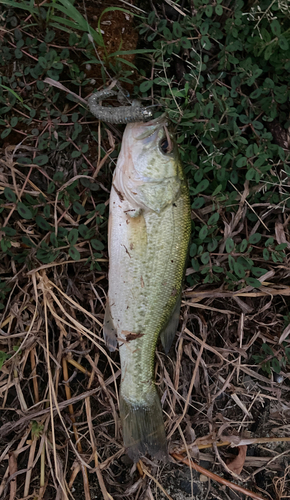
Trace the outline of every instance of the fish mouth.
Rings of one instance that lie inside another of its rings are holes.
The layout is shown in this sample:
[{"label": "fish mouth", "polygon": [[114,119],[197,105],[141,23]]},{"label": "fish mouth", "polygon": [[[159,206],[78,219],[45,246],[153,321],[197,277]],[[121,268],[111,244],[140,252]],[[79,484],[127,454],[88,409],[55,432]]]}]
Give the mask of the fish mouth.
[{"label": "fish mouth", "polygon": [[168,118],[165,112],[162,115],[148,122],[142,124],[142,126],[143,132],[135,137],[135,140],[143,140],[148,138],[157,132],[163,127],[166,127],[168,123]]},{"label": "fish mouth", "polygon": [[168,122],[168,117],[166,113],[163,113],[162,115],[146,123],[147,126],[153,126],[161,124],[165,124],[163,123]]}]

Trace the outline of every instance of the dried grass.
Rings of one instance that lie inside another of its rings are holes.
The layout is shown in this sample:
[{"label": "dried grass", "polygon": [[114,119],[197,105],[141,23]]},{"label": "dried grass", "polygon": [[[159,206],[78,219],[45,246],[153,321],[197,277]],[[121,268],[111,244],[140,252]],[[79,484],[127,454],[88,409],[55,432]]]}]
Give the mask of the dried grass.
[{"label": "dried grass", "polygon": [[[102,259],[102,271],[95,275],[87,270],[84,257],[78,263],[61,256],[56,263],[40,265],[29,271],[25,265],[17,266],[7,258],[1,267],[1,277],[12,285],[1,320],[0,350],[10,355],[0,373],[1,422],[0,463],[2,467],[0,493],[2,499],[33,496],[40,499],[93,498],[93,494],[106,500],[123,497],[130,499],[176,498],[181,471],[173,462],[160,467],[145,458],[136,467],[125,457],[118,413],[118,391],[120,372],[118,352],[111,357],[104,344],[101,333],[107,285],[107,258]],[[156,378],[161,394],[170,452],[173,458],[201,474],[253,498],[284,498],[289,496],[289,426],[290,414],[289,391],[289,374],[282,370],[283,382],[278,383],[263,372],[251,359],[265,341],[280,355],[281,342],[288,339],[282,315],[289,305],[288,263],[275,266],[261,279],[262,285],[258,291],[248,287],[238,292],[201,287],[184,291],[180,328],[169,357],[159,350],[156,357]],[[40,192],[40,188],[19,170],[13,158],[13,148],[8,148],[1,161],[0,190],[10,186],[20,198],[22,192]],[[226,464],[228,459],[233,460],[231,447],[247,445],[253,454],[247,456],[241,474],[232,473]],[[226,224],[227,235],[242,229],[247,187],[241,195],[239,214]],[[78,223],[55,202],[55,227],[65,224],[73,228]],[[212,498],[219,490],[210,483],[200,481],[201,498]],[[27,234],[34,232],[36,242],[42,238],[28,221],[20,221],[21,229]],[[194,463],[192,459],[209,462],[208,468],[216,470],[216,474]],[[199,480],[192,472],[188,479],[190,485]],[[114,146],[112,136],[107,155]],[[169,473],[173,479],[173,485],[168,482]],[[13,216],[12,208],[5,222]],[[184,492],[184,499],[193,496]],[[263,473],[263,481],[256,478]]]}]

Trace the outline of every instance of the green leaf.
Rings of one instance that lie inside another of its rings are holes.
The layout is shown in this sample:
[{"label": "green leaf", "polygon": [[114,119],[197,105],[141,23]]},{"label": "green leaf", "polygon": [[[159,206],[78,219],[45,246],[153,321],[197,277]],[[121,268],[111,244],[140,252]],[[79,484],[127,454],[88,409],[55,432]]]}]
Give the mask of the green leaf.
[{"label": "green leaf", "polygon": [[102,251],[104,248],[104,244],[98,240],[94,239],[92,240],[90,241],[92,242],[90,242],[93,248],[98,251]]},{"label": "green leaf", "polygon": [[216,249],[218,245],[218,241],[215,239],[213,239],[213,240],[209,242],[207,246],[207,250],[210,252],[212,252]]},{"label": "green leaf", "polygon": [[12,128],[6,128],[6,130],[5,128],[1,134],[1,138],[3,139],[7,137],[10,133],[12,130]]},{"label": "green leaf", "polygon": [[241,256],[240,256],[237,258],[237,262],[246,270],[250,270],[253,265],[254,264],[252,260],[248,258]]},{"label": "green leaf", "polygon": [[37,251],[36,256],[36,258],[42,262],[45,263],[50,263],[56,260],[57,256],[59,255],[59,251],[55,252],[54,249],[49,249],[41,248]]},{"label": "green leaf", "polygon": [[[60,151],[64,149],[70,145],[70,142],[63,142],[58,146],[58,150]],[[71,116],[73,117],[75,114],[78,115],[77,113],[75,113]]]},{"label": "green leaf", "polygon": [[197,259],[192,259],[191,262],[192,267],[194,270],[194,271],[198,272],[200,268],[200,266]]},{"label": "green leaf", "polygon": [[73,210],[74,210],[76,214],[80,215],[84,215],[86,212],[85,208],[77,201],[76,200],[73,204]]},{"label": "green leaf", "polygon": [[211,119],[213,115],[213,111],[214,107],[212,102],[209,102],[204,109],[204,115],[205,117]]},{"label": "green leaf", "polygon": [[234,271],[235,273],[240,279],[245,277],[245,271],[243,266],[237,262],[235,262],[234,265]]},{"label": "green leaf", "polygon": [[44,154],[45,155],[40,155],[35,157],[33,161],[33,163],[38,165],[41,166],[42,166],[48,163],[49,159],[48,156]]},{"label": "green leaf", "polygon": [[81,151],[76,150],[71,153],[71,158],[79,158],[81,155],[82,154]]},{"label": "green leaf", "polygon": [[228,257],[229,266],[231,271],[234,271],[235,260],[231,254],[229,254]]},{"label": "green leaf", "polygon": [[213,198],[215,196],[222,191],[223,187],[222,184],[219,184],[212,194]]},{"label": "green leaf", "polygon": [[203,35],[207,35],[209,28],[209,23],[207,19],[205,22],[203,22],[200,28],[200,33]]},{"label": "green leaf", "polygon": [[199,238],[203,240],[204,239],[205,239],[208,233],[208,227],[205,225],[200,229],[199,234]]},{"label": "green leaf", "polygon": [[195,191],[197,192],[195,193],[199,193],[206,190],[208,188],[209,184],[209,183],[208,179],[203,179],[196,187]]},{"label": "green leaf", "polygon": [[194,242],[190,247],[190,257],[194,257],[196,255],[197,251],[197,246]]},{"label": "green leaf", "polygon": [[77,242],[79,234],[78,236],[78,231],[75,227],[74,229],[72,229],[69,233],[67,237],[70,244],[73,245]]},{"label": "green leaf", "polygon": [[53,30],[49,30],[46,34],[44,38],[45,42],[48,43],[52,42],[52,40],[53,40],[55,36],[55,32]]},{"label": "green leaf", "polygon": [[253,121],[252,123],[253,127],[257,130],[262,130],[264,127],[263,123],[262,123],[258,121]]},{"label": "green leaf", "polygon": [[277,19],[276,19],[272,21],[270,26],[271,26],[272,33],[276,36],[279,36],[281,33],[281,28],[280,24]]},{"label": "green leaf", "polygon": [[59,171],[55,173],[53,177],[53,180],[56,182],[62,182],[63,180],[64,173],[61,171]]},{"label": "green leaf", "polygon": [[87,225],[83,224],[80,224],[78,229],[79,231],[79,232],[84,239],[88,239],[92,237],[93,236],[95,232],[94,228],[90,229],[89,229]]},{"label": "green leaf", "polygon": [[35,245],[28,237],[24,236],[21,237],[22,241],[26,246],[34,248],[35,246]]},{"label": "green leaf", "polygon": [[58,241],[56,236],[55,233],[51,233],[50,236],[50,241],[52,245],[56,248],[58,247]]},{"label": "green leaf", "polygon": [[2,230],[6,235],[11,237],[16,235],[16,230],[8,226],[5,226],[1,228],[1,232]]},{"label": "green leaf", "polygon": [[206,200],[202,197],[197,197],[199,198],[195,198],[195,199],[191,206],[193,210],[194,209],[199,209],[204,205],[205,201]]},{"label": "green leaf", "polygon": [[208,264],[209,260],[210,260],[210,256],[209,252],[204,252],[206,253],[203,253],[201,257],[201,261],[204,265]]},{"label": "green leaf", "polygon": [[269,251],[265,248],[263,250],[263,256],[264,260],[268,261],[270,259],[270,255]]},{"label": "green leaf", "polygon": [[256,172],[257,171],[253,168],[251,168],[247,171],[246,178],[247,180],[251,180],[254,179]]},{"label": "green leaf", "polygon": [[254,99],[258,99],[256,98],[260,97],[260,96],[262,92],[262,90],[263,89],[259,88],[255,90],[250,94],[250,98]]},{"label": "green leaf", "polygon": [[275,49],[275,46],[273,42],[269,45],[268,45],[264,53],[264,58],[265,60],[269,60]]},{"label": "green leaf", "polygon": [[252,244],[256,244],[261,241],[262,235],[260,233],[256,233],[252,235],[249,238],[249,243]]},{"label": "green leaf", "polygon": [[173,35],[177,38],[181,38],[182,36],[182,29],[179,23],[178,22],[174,22],[173,25]]},{"label": "green leaf", "polygon": [[33,206],[38,204],[39,202],[39,200],[38,199],[33,197],[27,193],[25,196],[26,199],[29,204]]},{"label": "green leaf", "polygon": [[40,228],[44,230],[49,231],[51,230],[51,225],[41,216],[37,215],[35,219],[36,223]]},{"label": "green leaf", "polygon": [[150,42],[154,40],[154,39],[157,35],[157,31],[156,31],[154,32],[153,32],[149,35],[147,40],[149,41],[147,42]]},{"label": "green leaf", "polygon": [[272,349],[267,343],[263,343],[261,347],[262,350],[268,355],[274,356],[274,353]]},{"label": "green leaf", "polygon": [[275,250],[277,251],[284,250],[286,247],[287,249],[288,244],[286,243],[280,243],[282,244],[277,244],[279,245],[275,246]]},{"label": "green leaf", "polygon": [[161,19],[161,20],[158,24],[158,28],[157,28],[159,32],[162,32],[164,28],[165,28],[167,24],[167,20],[165,19]]},{"label": "green leaf", "polygon": [[252,266],[251,271],[254,275],[255,276],[259,278],[265,274],[266,274],[268,270],[264,268],[253,267]]},{"label": "green leaf", "polygon": [[50,205],[48,204],[46,204],[43,209],[43,213],[45,218],[48,219],[50,216]]},{"label": "green leaf", "polygon": [[232,170],[231,174],[230,175],[230,179],[233,184],[237,184],[238,182],[239,177],[237,172],[236,170]]},{"label": "green leaf", "polygon": [[182,37],[180,40],[180,45],[185,49],[190,49],[192,46],[192,42],[188,39],[186,37]]},{"label": "green leaf", "polygon": [[20,216],[25,219],[32,219],[33,217],[32,211],[22,202],[18,202],[17,206],[17,210]]},{"label": "green leaf", "polygon": [[149,80],[145,81],[141,83],[139,89],[140,87],[140,92],[146,92],[151,88],[153,84],[153,80]]},{"label": "green leaf", "polygon": [[6,198],[9,202],[16,203],[16,197],[15,193],[9,188],[7,186],[4,190],[4,194]]},{"label": "green leaf", "polygon": [[148,24],[151,25],[152,25],[155,19],[155,13],[153,10],[148,16]]},{"label": "green leaf", "polygon": [[212,45],[208,36],[202,36],[200,41],[202,48],[206,50],[210,50]]},{"label": "green leaf", "polygon": [[163,34],[164,38],[168,41],[171,41],[172,39],[172,34],[170,30],[168,29],[170,28],[165,27],[163,30]]},{"label": "green leaf", "polygon": [[227,252],[227,253],[231,253],[234,249],[235,248],[235,244],[232,238],[227,238],[225,247]]},{"label": "green leaf", "polygon": [[281,372],[281,367],[279,362],[277,358],[275,356],[271,361],[271,365],[274,372],[278,374]]},{"label": "green leaf", "polygon": [[216,15],[221,16],[223,13],[223,7],[220,5],[216,5],[215,10]]},{"label": "green leaf", "polygon": [[247,158],[246,157],[243,157],[239,158],[239,159],[236,164],[237,167],[240,168],[246,166],[247,162]]},{"label": "green leaf", "polygon": [[[72,19],[74,21],[71,21],[62,17],[54,15],[51,16],[51,21],[55,21],[60,23],[59,28],[65,31],[67,30],[63,27],[66,26],[86,32],[88,31],[88,22],[79,12],[73,5],[69,0],[58,0],[58,2],[54,2],[53,7]],[[93,38],[97,45],[102,46],[104,45],[102,35],[95,30],[90,26],[89,29],[90,34]],[[121,8],[115,7],[114,10],[122,10]],[[102,16],[103,15],[107,9],[102,12]],[[101,15],[99,19],[100,21]]]},{"label": "green leaf", "polygon": [[213,7],[211,5],[207,5],[206,10],[205,8],[205,13],[207,17],[211,17],[213,13]]},{"label": "green leaf", "polygon": [[12,117],[11,122],[10,120],[10,125],[13,129],[17,124],[18,122],[18,117],[14,117],[16,116]]},{"label": "green leaf", "polygon": [[11,247],[11,243],[6,239],[2,238],[0,242],[1,248],[4,253],[6,253],[9,248]]},{"label": "green leaf", "polygon": [[71,258],[76,261],[79,260],[80,260],[80,254],[78,250],[73,246],[70,247],[68,252]]},{"label": "green leaf", "polygon": [[9,359],[10,356],[6,353],[4,351],[0,351],[0,370],[1,370],[3,365],[7,359]]},{"label": "green leaf", "polygon": [[218,266],[213,266],[212,269],[214,272],[219,273],[223,273],[224,271],[224,269],[222,267]]},{"label": "green leaf", "polygon": [[279,37],[278,42],[279,45],[282,50],[288,50],[289,46],[289,44],[286,38],[284,37]]},{"label": "green leaf", "polygon": [[48,194],[52,194],[55,190],[55,186],[54,182],[50,182],[48,186],[47,192]]},{"label": "green leaf", "polygon": [[261,282],[258,280],[254,278],[250,277],[249,277],[247,278],[246,279],[246,283],[251,286],[255,288],[260,288],[261,286]]},{"label": "green leaf", "polygon": [[217,212],[213,214],[212,214],[210,218],[208,219],[207,224],[208,226],[213,225],[215,225],[219,219],[220,216],[218,212]]},{"label": "green leaf", "polygon": [[240,245],[240,252],[244,252],[246,249],[248,245],[248,241],[245,239],[243,239]]},{"label": "green leaf", "polygon": [[265,243],[266,248],[267,247],[270,246],[274,244],[274,238],[270,237],[272,238],[268,238]]},{"label": "green leaf", "polygon": [[198,184],[203,178],[204,173],[202,169],[200,169],[196,171],[194,175],[194,179]]}]

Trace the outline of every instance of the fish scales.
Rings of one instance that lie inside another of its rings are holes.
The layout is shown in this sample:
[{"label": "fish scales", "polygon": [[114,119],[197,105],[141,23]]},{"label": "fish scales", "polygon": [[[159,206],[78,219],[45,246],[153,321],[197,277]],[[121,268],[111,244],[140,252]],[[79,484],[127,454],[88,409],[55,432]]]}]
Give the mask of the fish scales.
[{"label": "fish scales", "polygon": [[[160,334],[168,325],[174,310],[179,303],[190,234],[190,209],[187,185],[176,149],[170,154],[165,154],[159,146],[164,139],[164,118],[144,124],[128,125],[125,130],[120,154],[114,177],[110,200],[109,243],[110,266],[109,273],[109,294],[104,329],[108,344],[114,345],[118,338],[122,371],[120,395],[120,410],[123,432],[124,443],[131,458],[136,461],[146,453],[162,459],[167,457],[166,441],[161,407],[154,380],[154,359],[156,343]],[[172,340],[172,332],[169,327],[169,336]],[[175,320],[173,335],[177,326]]]}]

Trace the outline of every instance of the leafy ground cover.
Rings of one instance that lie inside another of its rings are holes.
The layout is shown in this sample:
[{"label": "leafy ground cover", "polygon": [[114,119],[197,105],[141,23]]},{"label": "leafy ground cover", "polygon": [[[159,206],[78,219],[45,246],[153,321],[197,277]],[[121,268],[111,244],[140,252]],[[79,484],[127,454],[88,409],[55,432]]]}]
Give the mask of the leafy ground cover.
[{"label": "leafy ground cover", "polygon": [[[290,332],[289,285],[290,139],[289,135],[290,11],[288,2],[280,0],[256,2],[200,0],[129,5],[125,2],[89,3],[62,1],[37,3],[1,0],[0,108],[0,214],[1,220],[0,303],[0,395],[1,399],[0,494],[4,499],[23,498],[165,498],[260,498],[279,499],[289,496],[289,399]],[[110,184],[121,141],[123,128],[99,124],[88,111],[85,100],[94,89],[116,81],[146,104],[156,104],[156,115],[166,110],[171,121],[186,170],[192,198],[192,238],[178,334],[168,357],[159,349],[156,358],[157,382],[161,392],[171,463],[159,466],[144,458],[135,468],[124,453],[118,414],[118,387],[120,374],[118,354],[108,355],[101,333],[106,298],[108,261],[106,241]],[[202,469],[190,469],[196,462]]]}]

